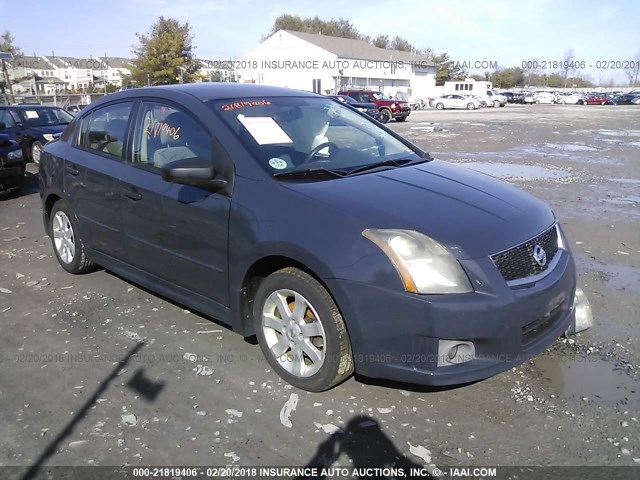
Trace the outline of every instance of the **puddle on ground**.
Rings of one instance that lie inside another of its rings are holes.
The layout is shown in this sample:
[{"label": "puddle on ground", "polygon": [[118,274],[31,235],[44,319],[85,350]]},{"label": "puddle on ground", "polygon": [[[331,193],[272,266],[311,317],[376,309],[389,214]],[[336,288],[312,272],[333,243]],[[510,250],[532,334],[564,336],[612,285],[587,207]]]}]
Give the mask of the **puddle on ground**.
[{"label": "puddle on ground", "polygon": [[561,144],[547,143],[543,145],[545,148],[564,151],[573,152],[587,152],[598,151],[598,149],[594,147],[586,145],[576,144]]},{"label": "puddle on ground", "polygon": [[615,405],[636,405],[640,396],[640,383],[628,375],[622,366],[617,365],[615,361],[605,361],[594,354],[589,355],[578,355],[570,360],[561,360],[558,355],[542,355],[534,359],[534,367],[548,383],[550,393],[563,398],[584,402],[585,397],[587,402]]},{"label": "puddle on ground", "polygon": [[631,137],[640,137],[640,130],[600,130],[596,132],[601,135],[608,136]]},{"label": "puddle on ground", "polygon": [[459,164],[465,167],[496,177],[506,179],[522,179],[527,180],[538,179],[560,179],[570,177],[569,173],[558,170],[546,168],[539,166],[535,166],[519,164],[503,163],[475,162]]},{"label": "puddle on ground", "polygon": [[619,205],[626,205],[637,206],[640,202],[640,196],[628,196],[626,197],[615,197],[603,199],[604,202],[611,203]]},{"label": "puddle on ground", "polygon": [[632,184],[640,184],[640,179],[622,178],[609,178],[608,180],[617,182],[621,183]]},{"label": "puddle on ground", "polygon": [[[607,263],[595,261],[585,254],[578,253],[574,256],[583,270],[597,273],[606,287],[614,291],[619,293],[623,291],[633,294],[640,295],[640,268],[628,265]],[[618,254],[621,257],[628,257],[633,254],[628,252],[624,252],[630,255]]]}]

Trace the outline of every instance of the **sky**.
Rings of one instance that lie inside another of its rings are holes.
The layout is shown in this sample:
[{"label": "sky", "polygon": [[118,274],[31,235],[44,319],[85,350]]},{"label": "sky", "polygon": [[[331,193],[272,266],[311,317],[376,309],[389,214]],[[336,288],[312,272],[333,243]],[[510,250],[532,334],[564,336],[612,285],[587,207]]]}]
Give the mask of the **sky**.
[{"label": "sky", "polygon": [[85,58],[105,55],[131,57],[131,49],[137,42],[136,33],[147,33],[159,16],[171,17],[191,24],[197,58],[213,60],[222,59],[238,60],[251,50],[270,29],[277,16],[286,13],[307,17],[318,16],[323,19],[344,17],[363,33],[374,37],[379,34],[402,36],[419,48],[432,47],[437,53],[448,52],[451,58],[463,62],[497,62],[501,66],[521,66],[522,62],[534,58],[547,61],[562,60],[565,52],[572,47],[576,59],[592,66],[586,70],[592,81],[599,83],[612,79],[622,82],[627,80],[620,70],[596,67],[608,67],[610,62],[631,60],[640,55],[640,3],[636,0],[537,0],[533,2],[519,2],[504,0],[363,0],[359,2],[291,0],[254,1],[246,0],[133,0],[116,1],[66,0],[33,0],[26,14],[23,4],[15,0],[0,0],[0,33],[9,30],[25,54],[70,56]]}]

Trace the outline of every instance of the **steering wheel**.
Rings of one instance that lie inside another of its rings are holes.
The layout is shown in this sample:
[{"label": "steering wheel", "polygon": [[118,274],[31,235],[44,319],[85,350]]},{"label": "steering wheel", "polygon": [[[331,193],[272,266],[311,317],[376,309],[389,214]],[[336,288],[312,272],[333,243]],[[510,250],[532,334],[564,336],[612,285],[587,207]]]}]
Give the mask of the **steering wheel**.
[{"label": "steering wheel", "polygon": [[302,163],[302,164],[306,164],[311,162],[314,157],[323,149],[325,148],[329,148],[329,150],[334,149],[338,149],[338,147],[335,143],[331,142],[323,142],[312,149],[310,153],[307,156]]}]

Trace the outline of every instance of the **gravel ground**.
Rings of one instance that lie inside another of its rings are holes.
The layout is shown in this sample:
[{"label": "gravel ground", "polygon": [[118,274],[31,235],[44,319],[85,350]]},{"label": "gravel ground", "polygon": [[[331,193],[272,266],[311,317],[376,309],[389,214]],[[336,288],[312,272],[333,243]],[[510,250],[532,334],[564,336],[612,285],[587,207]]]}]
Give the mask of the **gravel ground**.
[{"label": "gravel ground", "polygon": [[30,174],[26,191],[19,197],[0,196],[0,430],[0,465],[318,465],[393,465],[399,462],[431,466],[500,465],[640,465],[640,350],[638,343],[640,320],[640,108],[596,106],[511,106],[477,111],[415,111],[405,123],[390,126],[439,158],[506,179],[550,203],[564,227],[576,257],[580,284],[592,303],[595,325],[590,331],[556,342],[547,352],[524,365],[481,382],[456,388],[434,389],[355,378],[321,395],[300,391],[283,383],[262,359],[259,348],[215,322],[154,295],[105,271],[79,277],[66,274],[57,264],[42,226],[36,174]]}]

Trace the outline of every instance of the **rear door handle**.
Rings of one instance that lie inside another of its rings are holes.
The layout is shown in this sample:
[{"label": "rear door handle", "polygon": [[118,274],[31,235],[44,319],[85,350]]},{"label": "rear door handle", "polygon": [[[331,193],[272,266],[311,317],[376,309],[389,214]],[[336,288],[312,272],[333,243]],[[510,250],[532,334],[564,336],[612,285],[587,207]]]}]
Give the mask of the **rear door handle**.
[{"label": "rear door handle", "polygon": [[76,176],[79,174],[79,170],[73,165],[66,165],[66,171],[70,174],[74,176]]},{"label": "rear door handle", "polygon": [[123,192],[124,196],[132,200],[137,201],[141,200],[143,198],[142,194],[137,191],[136,191],[134,187],[129,187],[131,188],[124,187]]}]

